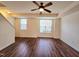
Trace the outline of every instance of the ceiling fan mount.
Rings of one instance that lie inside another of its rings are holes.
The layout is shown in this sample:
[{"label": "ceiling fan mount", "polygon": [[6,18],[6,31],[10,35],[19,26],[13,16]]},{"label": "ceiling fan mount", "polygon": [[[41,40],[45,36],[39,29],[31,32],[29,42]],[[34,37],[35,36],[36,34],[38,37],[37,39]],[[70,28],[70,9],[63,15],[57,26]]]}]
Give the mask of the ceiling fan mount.
[{"label": "ceiling fan mount", "polygon": [[47,11],[45,12],[51,13],[51,11],[47,9],[44,8],[51,6],[52,4],[53,6],[52,2],[50,2],[44,5],[44,3],[42,1],[39,5],[36,1],[33,1],[34,4],[38,6],[38,8],[37,9],[33,9],[30,11],[40,10],[40,13],[42,13],[42,11]]}]

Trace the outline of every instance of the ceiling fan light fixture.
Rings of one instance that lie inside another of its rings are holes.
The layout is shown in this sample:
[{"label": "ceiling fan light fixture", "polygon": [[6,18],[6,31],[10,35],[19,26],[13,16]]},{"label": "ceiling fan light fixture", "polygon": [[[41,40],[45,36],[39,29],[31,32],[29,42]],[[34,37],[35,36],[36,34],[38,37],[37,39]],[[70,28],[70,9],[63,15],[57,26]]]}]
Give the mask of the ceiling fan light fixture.
[{"label": "ceiling fan light fixture", "polygon": [[36,9],[32,9],[31,11],[39,10],[41,12],[45,11],[49,13],[51,13],[51,10],[47,9],[44,8],[51,6],[52,4],[53,6],[52,2],[49,2],[46,4],[44,6],[42,1],[39,5],[36,1],[33,1],[34,4],[38,6],[38,8]]},{"label": "ceiling fan light fixture", "polygon": [[39,9],[40,13],[41,12],[45,10],[42,8]]}]

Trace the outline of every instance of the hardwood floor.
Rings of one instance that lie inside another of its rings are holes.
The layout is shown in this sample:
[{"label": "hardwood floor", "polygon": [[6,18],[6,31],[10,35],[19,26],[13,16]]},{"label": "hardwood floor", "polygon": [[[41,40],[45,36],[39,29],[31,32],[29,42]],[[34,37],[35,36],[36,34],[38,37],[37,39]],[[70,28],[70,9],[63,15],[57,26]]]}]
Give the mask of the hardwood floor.
[{"label": "hardwood floor", "polygon": [[66,44],[60,40],[52,39],[39,38],[35,39],[31,38],[33,39],[27,39],[23,38],[25,39],[21,38],[16,38],[16,42],[8,47],[4,49],[1,51],[0,52],[0,56],[3,57],[79,57],[79,52],[76,51]]}]

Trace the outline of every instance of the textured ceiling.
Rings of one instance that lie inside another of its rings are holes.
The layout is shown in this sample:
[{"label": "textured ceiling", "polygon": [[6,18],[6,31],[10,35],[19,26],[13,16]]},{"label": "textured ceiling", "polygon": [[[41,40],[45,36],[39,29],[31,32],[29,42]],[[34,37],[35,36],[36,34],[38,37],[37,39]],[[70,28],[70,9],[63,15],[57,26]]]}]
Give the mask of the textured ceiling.
[{"label": "textured ceiling", "polygon": [[[5,5],[6,7],[7,5],[7,8],[14,12],[19,13],[38,13],[39,11],[40,10],[35,11],[31,11],[31,9],[35,8],[39,8],[37,6],[30,1],[3,1],[1,2],[0,3],[1,3]],[[60,13],[73,2],[71,1],[52,1],[53,5],[46,8],[52,11],[52,13]],[[43,1],[44,4],[48,3],[50,1]],[[40,3],[40,1],[36,1],[39,3]]]},{"label": "textured ceiling", "polygon": [[0,3],[0,7],[6,7],[4,4]]}]

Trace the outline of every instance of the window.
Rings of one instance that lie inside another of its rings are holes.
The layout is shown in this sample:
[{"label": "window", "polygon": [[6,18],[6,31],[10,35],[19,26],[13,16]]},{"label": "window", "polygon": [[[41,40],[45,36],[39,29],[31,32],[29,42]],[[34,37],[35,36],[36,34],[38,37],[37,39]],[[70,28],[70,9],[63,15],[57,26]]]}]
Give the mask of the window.
[{"label": "window", "polygon": [[27,19],[21,19],[20,22],[20,29],[22,30],[26,30],[27,28]]},{"label": "window", "polygon": [[43,33],[50,33],[52,30],[52,20],[40,20],[40,32]]}]

